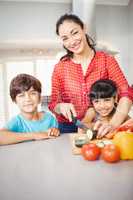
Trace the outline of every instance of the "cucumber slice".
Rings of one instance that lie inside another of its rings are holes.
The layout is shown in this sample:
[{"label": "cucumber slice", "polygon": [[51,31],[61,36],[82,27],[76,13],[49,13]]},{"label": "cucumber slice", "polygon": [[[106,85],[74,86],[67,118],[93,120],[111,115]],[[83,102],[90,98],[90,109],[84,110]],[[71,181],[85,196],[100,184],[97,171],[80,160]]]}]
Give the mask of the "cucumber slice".
[{"label": "cucumber slice", "polygon": [[91,129],[88,129],[86,132],[88,138],[90,141],[93,137],[93,133]]},{"label": "cucumber slice", "polygon": [[112,144],[112,141],[108,140],[101,140],[97,142],[96,145],[101,148],[103,148],[105,145]]},{"label": "cucumber slice", "polygon": [[112,141],[110,140],[103,140],[104,145],[112,144]]},{"label": "cucumber slice", "polygon": [[75,146],[80,147],[81,147],[85,144],[89,143],[89,139],[85,136],[87,135],[82,135],[84,136],[79,136],[75,138]]},{"label": "cucumber slice", "polygon": [[105,145],[103,141],[98,141],[96,144],[98,147],[103,148]]},{"label": "cucumber slice", "polygon": [[86,133],[90,141],[91,140],[96,139],[97,133],[97,131],[89,129],[87,129]]}]

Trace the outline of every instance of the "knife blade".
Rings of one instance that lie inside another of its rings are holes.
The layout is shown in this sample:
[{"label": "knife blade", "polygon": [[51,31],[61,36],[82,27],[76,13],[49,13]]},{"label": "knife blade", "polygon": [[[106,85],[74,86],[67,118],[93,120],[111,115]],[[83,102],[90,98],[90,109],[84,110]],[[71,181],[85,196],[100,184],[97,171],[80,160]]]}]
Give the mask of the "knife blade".
[{"label": "knife blade", "polygon": [[89,128],[81,121],[78,119],[76,118],[78,117],[74,117],[73,114],[71,114],[72,118],[72,122],[79,128],[83,129],[86,133],[88,137],[90,140],[95,139],[97,135],[97,131]]}]

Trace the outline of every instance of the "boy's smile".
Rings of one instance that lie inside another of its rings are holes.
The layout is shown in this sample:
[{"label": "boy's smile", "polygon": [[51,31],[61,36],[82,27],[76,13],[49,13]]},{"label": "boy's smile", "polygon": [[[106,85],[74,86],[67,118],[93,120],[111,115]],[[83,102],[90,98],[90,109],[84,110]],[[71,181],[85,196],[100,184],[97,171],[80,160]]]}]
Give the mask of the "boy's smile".
[{"label": "boy's smile", "polygon": [[16,103],[20,109],[22,114],[31,113],[33,113],[37,111],[38,104],[40,103],[40,94],[31,87],[28,91],[23,91],[25,92],[19,93],[16,97]]}]

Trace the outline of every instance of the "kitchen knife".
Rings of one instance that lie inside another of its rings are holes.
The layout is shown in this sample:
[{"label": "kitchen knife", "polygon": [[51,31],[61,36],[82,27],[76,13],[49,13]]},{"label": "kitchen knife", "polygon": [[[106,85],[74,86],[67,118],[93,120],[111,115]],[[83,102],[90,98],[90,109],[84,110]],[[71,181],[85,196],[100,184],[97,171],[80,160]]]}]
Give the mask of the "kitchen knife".
[{"label": "kitchen knife", "polygon": [[97,131],[95,130],[93,130],[87,127],[83,122],[79,120],[75,117],[74,118],[73,114],[71,114],[72,118],[72,122],[79,128],[83,129],[86,133],[89,139],[92,140],[90,139],[95,139],[97,135]]}]

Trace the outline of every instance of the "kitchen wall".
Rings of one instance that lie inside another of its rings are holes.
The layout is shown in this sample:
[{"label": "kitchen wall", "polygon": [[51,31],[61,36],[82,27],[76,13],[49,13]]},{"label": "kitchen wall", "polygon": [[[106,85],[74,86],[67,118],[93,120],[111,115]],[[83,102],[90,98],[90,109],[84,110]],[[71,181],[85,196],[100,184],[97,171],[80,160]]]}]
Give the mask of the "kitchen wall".
[{"label": "kitchen wall", "polygon": [[[96,8],[96,29],[97,41],[102,41],[112,48],[113,49],[119,52],[116,56],[117,59],[129,83],[129,84],[133,84],[133,80],[132,76],[133,72],[133,19],[133,1],[131,0],[129,5],[127,6],[117,6],[97,5]],[[130,116],[132,116],[133,118],[133,107],[130,112]]]},{"label": "kitchen wall", "polygon": [[129,50],[128,43],[129,39],[129,35],[128,14],[128,7],[126,6],[110,6],[104,5],[106,6],[101,5],[97,5],[96,14],[96,27],[97,41],[102,41],[104,42],[113,49],[119,52],[116,56],[124,72],[128,78],[129,80],[130,76],[127,69],[129,69],[129,59],[128,61]]},{"label": "kitchen wall", "polygon": [[40,3],[32,2],[0,2],[0,31],[1,29],[0,36],[0,42],[6,42],[16,40],[40,40],[45,38],[46,39],[55,39],[55,24],[58,17],[66,12],[69,12],[71,9],[71,5],[62,3],[63,4],[48,3],[38,2]]},{"label": "kitchen wall", "polygon": [[[71,4],[57,3],[58,4],[52,3],[45,3],[41,2],[39,3],[31,2],[27,3],[23,2],[0,2],[0,27],[1,31],[0,36],[0,44],[4,42],[16,41],[23,40],[38,41],[46,39],[46,41],[50,39],[56,40],[55,29],[55,24],[58,17],[66,12],[70,12],[72,8],[71,9]],[[131,75],[133,72],[133,67],[132,69],[133,61],[132,51],[133,49],[132,45],[133,43],[133,21],[132,23],[133,15],[133,1],[130,1],[130,6],[122,6],[100,5],[96,5],[96,33],[97,41],[100,41],[106,43],[112,47],[112,48],[120,53],[116,55],[118,59],[122,68],[130,83],[133,83]]]},{"label": "kitchen wall", "polygon": [[129,25],[129,52],[128,56],[129,62],[129,72],[130,76],[129,76],[131,84],[133,85],[133,80],[132,76],[133,72],[133,1],[131,0],[129,5],[128,7],[129,13],[128,17]]}]

